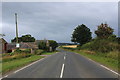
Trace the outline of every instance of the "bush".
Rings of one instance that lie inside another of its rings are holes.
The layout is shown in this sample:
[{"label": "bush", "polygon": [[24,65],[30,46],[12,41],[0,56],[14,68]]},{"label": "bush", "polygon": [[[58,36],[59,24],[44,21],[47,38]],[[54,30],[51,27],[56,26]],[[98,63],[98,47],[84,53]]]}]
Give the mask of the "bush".
[{"label": "bush", "polygon": [[22,50],[22,52],[27,53],[31,53],[31,50],[29,49],[24,49],[26,50]]},{"label": "bush", "polygon": [[20,50],[22,49],[17,49],[13,52],[16,53],[31,53],[31,50],[30,49]]},{"label": "bush", "polygon": [[14,55],[16,53],[12,52],[7,54],[11,55],[10,56]]},{"label": "bush", "polygon": [[46,40],[41,40],[38,44],[38,48],[49,52],[50,51],[50,47],[51,47],[51,51],[55,51],[56,47],[58,47],[58,43],[56,41],[52,40],[48,40],[44,41]]},{"label": "bush", "polygon": [[17,53],[13,55],[10,55],[2,57],[2,61],[5,62],[10,61],[16,59],[24,58],[32,56],[32,54],[27,53],[23,53],[19,54],[19,52],[17,55]]},{"label": "bush", "polygon": [[14,52],[17,53],[21,53],[23,51],[17,48]]},{"label": "bush", "polygon": [[115,59],[118,59],[118,55],[120,54],[119,51],[112,51],[108,53],[107,56],[108,57]]},{"label": "bush", "polygon": [[95,40],[88,43],[80,47],[80,49],[86,49],[98,52],[106,53],[117,50],[120,51],[120,46],[117,42],[113,42],[106,39],[95,39]]},{"label": "bush", "polygon": [[45,50],[39,50],[41,49],[35,51],[36,56],[37,55],[41,55],[44,51]]}]

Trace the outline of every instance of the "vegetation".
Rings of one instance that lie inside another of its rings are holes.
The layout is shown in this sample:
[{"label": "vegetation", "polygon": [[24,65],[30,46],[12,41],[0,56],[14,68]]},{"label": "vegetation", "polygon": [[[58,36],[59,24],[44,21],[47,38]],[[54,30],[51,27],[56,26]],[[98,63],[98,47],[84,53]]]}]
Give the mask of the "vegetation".
[{"label": "vegetation", "polygon": [[112,28],[108,26],[109,25],[105,23],[104,25],[102,22],[102,24],[98,26],[98,30],[95,31],[95,35],[96,33],[97,37],[102,38],[107,38],[111,35],[113,34],[113,29]]},{"label": "vegetation", "polygon": [[78,46],[76,45],[66,45],[62,47],[72,48],[76,48]]},{"label": "vegetation", "polygon": [[1,63],[0,64],[2,64],[2,72],[3,74],[9,71],[14,70],[19,67],[25,66],[25,65],[37,60],[38,60],[44,57],[45,56],[41,56],[33,55],[32,56],[25,58],[18,59],[14,60]]},{"label": "vegetation", "polygon": [[10,53],[8,53],[2,54],[2,61],[0,61],[0,64],[2,64],[2,69],[3,67],[2,71],[0,71],[1,72],[4,74],[5,73],[18,68],[28,64],[32,62],[42,58],[46,56],[39,56],[42,55],[51,55],[55,53],[56,52],[46,52],[43,50],[39,50],[41,49],[36,50],[34,54],[33,52],[32,55],[29,51],[29,49],[24,50],[16,49],[14,52]]},{"label": "vegetation", "polygon": [[26,58],[32,56],[32,54],[24,53],[20,54],[18,53],[19,54],[15,53],[17,54],[5,56],[2,58],[2,62],[6,62],[11,61],[17,59]]},{"label": "vegetation", "polygon": [[56,53],[56,51],[54,52],[45,52],[41,54],[43,55],[51,55]]},{"label": "vegetation", "polygon": [[[25,35],[21,36],[23,37],[18,37],[18,42],[35,42],[35,38],[33,37],[29,34]],[[16,42],[16,36],[15,38],[10,41],[12,42]]]},{"label": "vegetation", "polygon": [[[46,51],[55,51],[56,47],[58,47],[58,43],[56,41],[52,40],[47,40],[49,41],[43,41],[39,42],[38,46],[40,50],[41,49]],[[51,50],[50,49],[51,47]]]},{"label": "vegetation", "polygon": [[[118,61],[118,56],[120,53],[119,54],[120,50],[120,38],[113,34],[114,30],[105,23],[104,25],[102,22],[102,24],[98,26],[98,28],[95,32],[95,34],[98,36],[96,37],[90,41],[82,45],[77,47],[78,48],[70,48],[64,47],[64,49],[70,50],[81,54],[90,58],[105,65],[106,66],[111,68],[117,71],[119,67],[118,68],[118,63],[120,63],[119,59]],[[76,35],[79,37],[82,35]]]},{"label": "vegetation", "polygon": [[42,55],[40,54],[44,53],[44,50],[38,49],[39,50],[35,50],[35,54],[38,55]]},{"label": "vegetation", "polygon": [[119,63],[118,59],[115,59],[108,56],[106,54],[96,53],[92,51],[85,51],[87,50],[83,51],[85,50],[76,51],[78,52],[78,53],[83,55],[93,60],[95,60],[95,61],[100,63],[116,71],[118,71],[118,63]]},{"label": "vegetation", "polygon": [[82,45],[88,42],[92,39],[90,29],[85,26],[87,25],[81,24],[83,25],[78,25],[74,30],[74,32],[73,32],[71,41],[76,43],[80,43],[78,44]]},{"label": "vegetation", "polygon": [[[110,40],[112,39],[96,39],[92,41],[88,43],[87,43],[84,45],[78,48],[83,49],[85,49],[98,52],[107,53],[113,51],[119,51],[120,47],[120,45],[116,42],[118,41],[114,42]],[[114,38],[114,40],[115,40],[115,39]]]}]

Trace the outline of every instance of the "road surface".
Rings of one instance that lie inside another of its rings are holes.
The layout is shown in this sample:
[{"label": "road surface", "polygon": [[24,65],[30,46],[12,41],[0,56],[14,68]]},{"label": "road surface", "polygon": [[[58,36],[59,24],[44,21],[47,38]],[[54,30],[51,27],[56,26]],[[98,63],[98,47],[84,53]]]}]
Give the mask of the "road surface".
[{"label": "road surface", "polygon": [[51,56],[45,58],[45,59],[38,61],[35,63],[27,67],[16,71],[8,75],[7,78],[118,78],[118,75],[109,70],[106,69],[93,61],[89,60],[89,59],[82,56],[78,54],[71,52],[69,52],[61,50],[62,51]]}]

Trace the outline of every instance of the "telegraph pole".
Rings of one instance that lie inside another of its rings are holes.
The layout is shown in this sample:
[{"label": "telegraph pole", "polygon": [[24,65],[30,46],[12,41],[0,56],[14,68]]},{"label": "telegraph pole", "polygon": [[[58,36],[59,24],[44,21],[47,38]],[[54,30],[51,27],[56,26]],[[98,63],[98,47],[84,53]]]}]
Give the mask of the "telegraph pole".
[{"label": "telegraph pole", "polygon": [[19,47],[18,38],[18,31],[17,18],[17,13],[15,13],[15,18],[16,30],[16,47],[18,48]]}]

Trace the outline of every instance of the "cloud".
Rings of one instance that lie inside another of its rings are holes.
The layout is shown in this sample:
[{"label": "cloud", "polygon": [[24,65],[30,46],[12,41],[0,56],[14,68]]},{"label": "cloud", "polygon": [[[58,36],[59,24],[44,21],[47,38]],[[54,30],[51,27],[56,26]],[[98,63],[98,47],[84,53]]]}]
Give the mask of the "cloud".
[{"label": "cloud", "polygon": [[103,22],[107,22],[115,31],[116,36],[118,32],[118,25],[117,21],[118,15],[117,17],[118,11],[117,13],[118,7],[117,2],[71,2],[73,3],[69,2],[9,2],[5,3],[5,1],[2,6],[3,20],[3,24],[8,24],[3,26],[3,32],[6,34],[5,39],[7,39],[9,41],[13,38],[15,37],[15,28],[14,13],[18,13],[18,18],[19,36],[23,35],[21,34],[26,34],[28,33],[35,37],[37,39],[45,39],[43,38],[51,39],[55,40],[59,42],[70,42],[72,32],[75,27],[80,24],[84,24],[88,27],[90,28],[93,33],[93,37],[95,36],[94,32],[97,28],[97,25],[99,25]]}]

